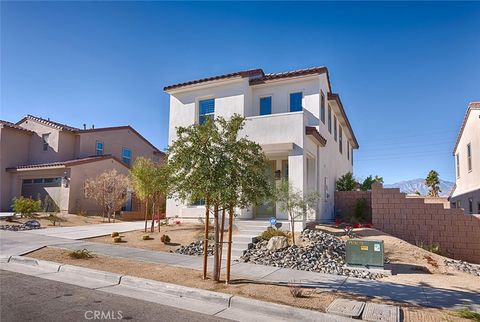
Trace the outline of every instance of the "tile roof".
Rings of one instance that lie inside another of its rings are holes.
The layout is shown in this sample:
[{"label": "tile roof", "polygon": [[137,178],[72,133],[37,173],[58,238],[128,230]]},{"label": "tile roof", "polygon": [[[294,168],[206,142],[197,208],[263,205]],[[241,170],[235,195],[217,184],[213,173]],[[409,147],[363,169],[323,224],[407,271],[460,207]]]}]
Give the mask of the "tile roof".
[{"label": "tile roof", "polygon": [[469,104],[462,123],[459,133],[456,140],[452,154],[455,155],[455,152],[457,148],[467,121],[471,110],[476,109],[480,109],[480,102],[470,102]]},{"label": "tile roof", "polygon": [[48,168],[64,167],[68,167],[77,165],[87,163],[95,162],[109,159],[113,159],[122,164],[123,165],[127,166],[114,156],[110,155],[102,155],[100,156],[91,156],[83,158],[55,162],[47,163],[36,164],[24,165],[15,167],[7,168],[6,171],[27,170],[32,170]]},{"label": "tile roof", "polygon": [[6,127],[18,130],[24,131],[33,135],[34,131],[29,130],[19,126],[13,123],[7,121],[1,120],[0,119],[0,123],[1,127]]},{"label": "tile roof", "polygon": [[[276,73],[272,73],[266,74],[262,77],[256,78],[250,80],[250,85],[262,84],[268,81],[302,76],[318,74],[326,73],[328,78],[328,72],[327,68],[323,66],[314,67],[284,72]],[[328,81],[329,85],[330,88],[330,81]]]},{"label": "tile roof", "polygon": [[55,128],[60,130],[64,130],[68,131],[75,132],[79,131],[80,129],[70,126],[56,122],[52,121],[49,119],[45,119],[40,117],[34,116],[29,114],[16,123],[16,125],[18,125],[22,123],[26,120],[33,120],[39,123]]},{"label": "tile roof", "polygon": [[322,145],[320,146],[325,146],[327,142],[327,141],[319,132],[315,127],[306,126],[305,130],[305,134],[307,135],[311,135]]},{"label": "tile roof", "polygon": [[328,93],[327,96],[328,100],[332,100],[336,102],[340,109],[340,111],[352,136],[353,143],[352,146],[353,148],[358,149],[359,145],[347,116],[339,95],[336,93]]},{"label": "tile roof", "polygon": [[190,81],[171,85],[164,87],[164,91],[167,91],[187,86],[202,83],[211,81],[227,79],[239,77],[248,77],[263,76],[264,74],[263,69],[251,69],[249,70],[240,71],[221,75],[219,75]]}]

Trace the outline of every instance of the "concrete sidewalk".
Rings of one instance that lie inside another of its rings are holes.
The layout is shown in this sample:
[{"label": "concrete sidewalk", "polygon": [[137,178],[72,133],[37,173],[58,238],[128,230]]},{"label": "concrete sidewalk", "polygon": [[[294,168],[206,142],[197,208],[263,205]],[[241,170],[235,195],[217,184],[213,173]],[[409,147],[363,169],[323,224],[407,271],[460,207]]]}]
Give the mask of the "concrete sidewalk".
[{"label": "concrete sidewalk", "polygon": [[[233,276],[238,278],[234,283],[273,283],[286,284],[294,281],[304,287],[346,292],[354,294],[378,297],[400,302],[406,302],[423,306],[451,309],[456,309],[464,307],[473,307],[480,304],[480,294],[469,292],[455,291],[447,289],[435,288],[425,285],[411,286],[379,281],[366,280],[336,275],[326,274],[245,263],[233,262],[231,271]],[[202,258],[200,257],[153,251],[116,245],[111,245],[43,236],[21,232],[0,232],[0,238],[3,256],[10,255],[20,255],[25,253],[15,254],[7,249],[12,246],[14,250],[22,250],[22,243],[28,242],[31,248],[35,246],[39,248],[46,246],[51,246],[73,250],[85,248],[98,254],[128,259],[161,264],[198,270],[202,270]],[[213,258],[209,258],[209,267],[213,267]],[[7,248],[4,252],[4,242]],[[223,271],[226,264],[223,262]]]},{"label": "concrete sidewalk", "polygon": [[214,316],[239,321],[308,321],[343,322],[354,322],[352,319],[320,312],[260,301],[228,294],[187,287],[129,276],[95,270],[74,266],[22,257],[13,256],[6,261],[0,262],[0,269],[83,287],[112,294],[124,296]]}]

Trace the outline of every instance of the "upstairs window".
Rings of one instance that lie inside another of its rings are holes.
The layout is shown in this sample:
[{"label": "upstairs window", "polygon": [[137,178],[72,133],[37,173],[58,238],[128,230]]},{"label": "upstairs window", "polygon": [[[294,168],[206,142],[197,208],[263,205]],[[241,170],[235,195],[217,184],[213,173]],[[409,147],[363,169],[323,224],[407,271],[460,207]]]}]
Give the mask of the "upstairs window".
[{"label": "upstairs window", "polygon": [[472,160],[471,149],[471,145],[470,142],[467,146],[467,159],[468,167],[468,171],[472,171]]},{"label": "upstairs window", "polygon": [[131,155],[131,150],[127,148],[122,148],[122,160],[126,165],[130,166],[131,162],[131,158],[132,154]]},{"label": "upstairs window", "polygon": [[343,151],[343,141],[342,143],[343,139],[342,128],[339,124],[339,151],[342,155]]},{"label": "upstairs window", "polygon": [[333,122],[334,128],[334,140],[337,141],[337,119],[335,115],[334,117],[334,124]]},{"label": "upstairs window", "polygon": [[209,118],[213,119],[214,118],[215,106],[215,100],[213,99],[206,99],[208,100],[203,100],[199,101],[199,122],[200,124],[204,124]]},{"label": "upstairs window", "polygon": [[350,144],[348,140],[347,142],[347,160],[351,159],[350,158]]},{"label": "upstairs window", "polygon": [[260,98],[260,115],[267,115],[271,114],[272,97],[270,96],[266,97],[264,97]]},{"label": "upstairs window", "polygon": [[324,91],[321,91],[320,100],[320,116],[321,120],[325,125],[325,98],[323,92]]},{"label": "upstairs window", "polygon": [[461,177],[460,176],[460,166],[459,159],[459,155],[457,152],[456,157],[456,166],[457,178]]},{"label": "upstairs window", "polygon": [[331,107],[332,106],[328,105],[328,129],[331,134],[332,132],[332,112]]},{"label": "upstairs window", "polygon": [[351,148],[351,163],[353,167],[353,148]]},{"label": "upstairs window", "polygon": [[47,151],[49,146],[49,134],[42,134],[42,149],[43,151]]},{"label": "upstairs window", "polygon": [[290,112],[293,112],[302,111],[302,99],[303,95],[302,92],[297,92],[295,93],[291,93],[290,96]]},{"label": "upstairs window", "polygon": [[103,155],[104,151],[104,143],[101,141],[96,141],[96,153],[97,157],[99,155]]}]

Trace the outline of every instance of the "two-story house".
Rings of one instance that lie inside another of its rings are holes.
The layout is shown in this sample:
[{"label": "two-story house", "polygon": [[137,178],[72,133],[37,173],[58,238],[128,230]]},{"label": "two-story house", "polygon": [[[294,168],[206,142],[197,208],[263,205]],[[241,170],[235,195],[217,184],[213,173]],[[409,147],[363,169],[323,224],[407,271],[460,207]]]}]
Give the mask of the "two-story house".
[{"label": "two-story house", "polygon": [[[245,117],[246,122],[243,134],[260,144],[270,163],[270,169],[273,178],[279,179],[283,177],[289,180],[295,188],[304,191],[319,191],[321,198],[315,213],[301,220],[294,228],[301,229],[308,221],[331,221],[334,216],[334,203],[333,194],[337,178],[353,169],[353,150],[359,147],[339,95],[332,91],[327,68],[323,66],[280,73],[267,74],[261,69],[248,70],[167,86],[164,89],[170,96],[169,144],[176,140],[176,127],[189,125],[203,122],[207,117],[218,116],[229,118],[235,113]],[[204,215],[203,204],[185,204],[175,199],[167,199],[167,216],[177,216],[197,219]],[[240,218],[249,219],[264,219],[274,216],[280,219],[287,219],[287,213],[282,213],[278,204],[265,204],[251,209],[238,209]]]},{"label": "two-story house", "polygon": [[85,198],[84,189],[84,183],[86,179],[95,177],[107,170],[114,169],[121,173],[128,174],[129,168],[136,157],[141,156],[149,158],[158,163],[163,158],[164,154],[130,126],[124,126],[87,129],[85,125],[83,129],[77,128],[38,117],[28,115],[15,124],[5,121],[0,121],[0,211],[9,211],[14,197],[23,196],[43,200],[48,196],[59,208],[63,212],[75,213],[79,212],[96,213],[100,210],[95,203]]},{"label": "two-story house", "polygon": [[452,207],[463,208],[466,214],[480,214],[480,102],[471,102],[468,107],[456,141],[453,153],[455,160],[456,183],[454,188],[451,193],[450,200]]}]

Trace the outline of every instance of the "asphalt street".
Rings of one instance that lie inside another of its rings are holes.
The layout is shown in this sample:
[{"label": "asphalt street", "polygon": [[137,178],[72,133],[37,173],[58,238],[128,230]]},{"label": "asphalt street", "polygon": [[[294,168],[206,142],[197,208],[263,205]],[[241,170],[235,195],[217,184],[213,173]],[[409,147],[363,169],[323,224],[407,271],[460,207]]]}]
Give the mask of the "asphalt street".
[{"label": "asphalt street", "polygon": [[77,286],[12,272],[0,270],[0,321],[4,322],[17,321],[43,321],[47,322],[62,321],[188,321],[229,321],[224,319],[176,308],[117,295],[110,294]]}]

